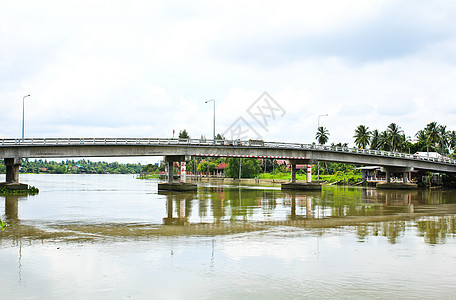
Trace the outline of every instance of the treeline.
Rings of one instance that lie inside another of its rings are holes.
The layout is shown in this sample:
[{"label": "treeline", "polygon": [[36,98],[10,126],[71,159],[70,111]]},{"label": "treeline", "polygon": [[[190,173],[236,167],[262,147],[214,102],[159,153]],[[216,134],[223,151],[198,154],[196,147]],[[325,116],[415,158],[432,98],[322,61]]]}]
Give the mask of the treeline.
[{"label": "treeline", "polygon": [[[31,161],[25,158],[20,170],[21,173],[30,173],[43,174],[47,173],[54,174],[136,174],[140,173],[143,167],[141,164],[123,164],[116,162],[109,163],[105,162],[94,162],[87,160],[80,160],[76,161],[72,160],[68,160],[60,162],[43,160],[35,160]],[[6,168],[2,160],[0,163],[0,173],[6,173]]]},{"label": "treeline", "polygon": [[355,129],[354,141],[356,146],[364,149],[368,148],[377,150],[381,150],[397,152],[408,152],[412,153],[419,152],[437,152],[443,155],[455,156],[456,144],[456,130],[448,130],[446,125],[442,125],[435,122],[431,122],[415,134],[413,139],[411,136],[406,136],[404,132],[396,123],[391,123],[383,132],[376,129],[370,131],[368,126],[360,125]]}]

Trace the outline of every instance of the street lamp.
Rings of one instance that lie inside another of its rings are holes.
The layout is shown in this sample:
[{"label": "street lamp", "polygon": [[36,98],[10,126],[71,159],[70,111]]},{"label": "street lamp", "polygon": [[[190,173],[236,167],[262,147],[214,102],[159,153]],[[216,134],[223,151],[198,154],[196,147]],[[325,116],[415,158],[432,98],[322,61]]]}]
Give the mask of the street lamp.
[{"label": "street lamp", "polygon": [[23,97],[23,107],[22,122],[22,140],[24,140],[24,132],[25,116],[25,98],[30,96],[30,94]]},{"label": "street lamp", "polygon": [[318,118],[318,127],[317,128],[321,127],[320,126],[320,117],[328,116],[328,114],[323,114],[325,115],[319,115]]},{"label": "street lamp", "polygon": [[[323,114],[325,115],[319,115],[318,118],[318,125],[317,130],[319,130],[320,126],[320,117],[328,116],[328,114]],[[319,160],[317,163],[317,175],[318,181],[320,180],[319,173]]]},{"label": "street lamp", "polygon": [[206,103],[210,103],[209,102],[213,101],[213,138],[215,144],[216,135],[215,137],[215,100],[213,99],[209,100],[204,102]]}]

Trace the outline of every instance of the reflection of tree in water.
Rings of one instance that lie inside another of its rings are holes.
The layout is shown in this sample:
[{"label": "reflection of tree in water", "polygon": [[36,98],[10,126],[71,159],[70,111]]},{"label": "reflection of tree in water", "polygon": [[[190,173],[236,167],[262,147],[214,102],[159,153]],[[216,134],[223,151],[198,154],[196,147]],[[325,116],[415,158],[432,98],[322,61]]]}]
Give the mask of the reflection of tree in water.
[{"label": "reflection of tree in water", "polygon": [[248,217],[253,215],[256,208],[261,205],[263,194],[263,190],[249,189],[226,189],[225,191],[227,202],[231,210],[231,220],[235,220],[239,217],[242,217],[243,220],[247,221]]},{"label": "reflection of tree in water", "polygon": [[335,217],[354,216],[362,216],[379,215],[382,211],[382,207],[378,205],[374,205],[373,201],[368,201],[371,200],[365,196],[366,189],[340,188],[342,189],[334,189],[326,192],[322,200],[326,200],[331,208],[331,216]]},{"label": "reflection of tree in water", "polygon": [[454,236],[456,233],[456,216],[435,216],[433,217],[429,217],[424,220],[417,221],[417,228],[420,236],[424,237],[426,242],[432,244],[438,244],[445,243],[447,236],[450,235]]},{"label": "reflection of tree in water", "polygon": [[402,236],[405,231],[407,226],[405,221],[389,221],[385,222],[374,223],[370,225],[365,224],[356,226],[356,231],[359,241],[363,242],[367,240],[369,236],[382,236],[387,237],[388,241],[392,244],[397,243],[399,237]]}]

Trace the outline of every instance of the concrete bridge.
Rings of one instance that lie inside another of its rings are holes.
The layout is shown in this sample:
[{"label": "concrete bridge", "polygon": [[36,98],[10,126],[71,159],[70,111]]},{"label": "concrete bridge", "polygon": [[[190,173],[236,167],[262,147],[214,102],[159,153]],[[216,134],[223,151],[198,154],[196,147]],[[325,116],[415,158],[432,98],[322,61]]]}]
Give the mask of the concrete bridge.
[{"label": "concrete bridge", "polygon": [[[62,158],[85,157],[118,157],[141,156],[164,156],[169,165],[177,161],[181,162],[190,160],[192,156],[227,157],[244,157],[282,159],[288,159],[292,167],[292,182],[296,181],[296,164],[304,164],[311,165],[318,161],[335,162],[362,165],[382,166],[387,174],[387,182],[391,173],[401,173],[404,177],[404,182],[408,181],[408,173],[412,170],[420,170],[444,173],[456,173],[456,161],[448,158],[434,158],[409,154],[376,150],[326,146],[322,145],[293,143],[271,142],[266,142],[255,140],[246,141],[182,139],[142,138],[28,138],[24,139],[0,139],[0,159],[4,159],[7,168],[6,183],[19,183],[19,167],[23,158]],[[311,171],[308,167],[308,176]],[[307,179],[310,183],[310,175]]]}]

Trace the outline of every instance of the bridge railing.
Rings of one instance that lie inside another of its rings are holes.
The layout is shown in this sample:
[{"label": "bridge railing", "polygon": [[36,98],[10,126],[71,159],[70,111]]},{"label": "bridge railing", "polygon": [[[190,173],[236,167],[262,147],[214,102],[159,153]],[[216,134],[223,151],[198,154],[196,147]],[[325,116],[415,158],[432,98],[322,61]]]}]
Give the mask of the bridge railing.
[{"label": "bridge railing", "polygon": [[22,139],[0,139],[0,146],[53,146],[84,145],[157,145],[173,145],[211,147],[215,146],[220,147],[244,147],[261,148],[284,149],[289,149],[336,152],[352,153],[357,154],[387,157],[395,157],[405,159],[425,161],[449,164],[456,164],[455,160],[448,157],[438,157],[440,158],[419,155],[379,150],[354,148],[322,145],[278,142],[265,142],[261,140],[223,140],[170,138],[26,138]]}]

